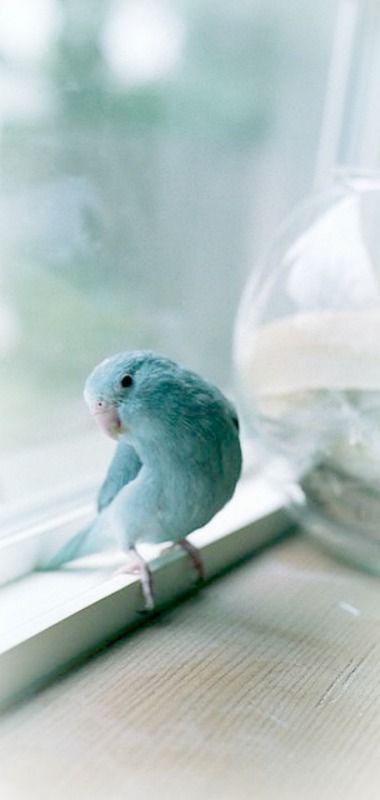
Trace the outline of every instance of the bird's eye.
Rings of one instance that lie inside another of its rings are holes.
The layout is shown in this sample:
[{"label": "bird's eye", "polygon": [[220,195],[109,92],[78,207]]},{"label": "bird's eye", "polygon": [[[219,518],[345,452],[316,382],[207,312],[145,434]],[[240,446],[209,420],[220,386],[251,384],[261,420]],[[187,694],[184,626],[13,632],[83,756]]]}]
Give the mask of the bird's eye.
[{"label": "bird's eye", "polygon": [[129,374],[127,374],[121,379],[120,384],[123,387],[121,388],[126,388],[130,387],[133,383],[133,379],[131,375]]}]

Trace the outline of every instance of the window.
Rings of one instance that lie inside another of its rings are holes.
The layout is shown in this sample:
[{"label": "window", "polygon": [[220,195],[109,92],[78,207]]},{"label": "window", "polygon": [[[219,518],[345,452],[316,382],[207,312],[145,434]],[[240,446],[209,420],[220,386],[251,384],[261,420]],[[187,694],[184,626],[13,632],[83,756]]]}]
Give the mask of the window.
[{"label": "window", "polygon": [[238,299],[252,263],[284,214],[311,186],[319,132],[336,3],[306,4],[300,0],[289,9],[281,3],[222,3],[167,0],[117,0],[105,3],[20,0],[16,10],[11,0],[3,0],[0,11],[1,95],[1,202],[2,208],[0,294],[0,488],[2,505],[68,491],[72,485],[93,480],[104,467],[103,449],[80,397],[85,376],[103,356],[125,349],[150,346],[182,361],[226,387],[231,381],[231,337]]},{"label": "window", "polygon": [[[48,0],[19,0],[16,13],[13,0],[3,0],[0,10],[1,178],[0,355],[0,514],[3,542],[3,581],[29,572],[41,556],[40,544],[48,535],[51,546],[89,514],[94,494],[113,447],[95,432],[80,396],[85,376],[100,359],[116,351],[150,346],[180,360],[231,391],[231,340],[238,300],[251,267],[268,243],[281,219],[311,187],[316,166],[322,118],[329,120],[325,97],[336,22],[341,30],[352,2],[286,3],[197,0],[122,0],[100,3]],[[86,578],[78,592],[93,591],[92,578]],[[268,516],[256,508],[251,519]],[[322,166],[326,164],[325,151],[319,151]],[[343,51],[350,53],[349,34]]]}]

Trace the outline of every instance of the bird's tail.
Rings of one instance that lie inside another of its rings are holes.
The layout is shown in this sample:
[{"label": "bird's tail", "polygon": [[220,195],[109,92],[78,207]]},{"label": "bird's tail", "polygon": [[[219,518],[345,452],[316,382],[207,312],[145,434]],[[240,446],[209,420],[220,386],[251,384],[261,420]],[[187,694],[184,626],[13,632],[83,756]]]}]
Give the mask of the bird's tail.
[{"label": "bird's tail", "polygon": [[44,570],[53,570],[58,569],[65,563],[106,549],[110,543],[101,525],[99,525],[99,517],[84,529],[76,534],[63,545],[52,558],[51,558],[40,568]]}]

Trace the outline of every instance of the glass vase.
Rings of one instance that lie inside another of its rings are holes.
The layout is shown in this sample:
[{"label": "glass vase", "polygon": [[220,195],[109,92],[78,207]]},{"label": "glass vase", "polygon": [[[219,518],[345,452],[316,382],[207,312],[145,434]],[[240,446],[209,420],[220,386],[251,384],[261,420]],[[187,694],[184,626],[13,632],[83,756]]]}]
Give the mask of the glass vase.
[{"label": "glass vase", "polygon": [[380,173],[344,169],[336,172],[328,190],[312,198],[293,214],[280,232],[263,264],[254,270],[243,297],[236,324],[235,357],[241,401],[250,427],[268,455],[276,458],[278,480],[286,484],[291,508],[306,530],[341,557],[376,573],[380,573]]}]

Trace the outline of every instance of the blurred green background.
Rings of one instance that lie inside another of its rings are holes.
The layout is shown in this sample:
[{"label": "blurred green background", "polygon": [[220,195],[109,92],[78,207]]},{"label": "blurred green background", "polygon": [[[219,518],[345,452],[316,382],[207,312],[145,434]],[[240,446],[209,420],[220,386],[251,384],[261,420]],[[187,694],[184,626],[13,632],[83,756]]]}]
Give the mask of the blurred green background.
[{"label": "blurred green background", "polygon": [[0,11],[0,143],[1,165],[0,360],[0,452],[79,435],[89,424],[81,397],[84,378],[97,361],[115,351],[147,346],[168,353],[227,388],[231,383],[231,339],[238,301],[248,273],[270,241],[281,218],[311,189],[336,9],[336,1],[221,0],[2,0]]}]

